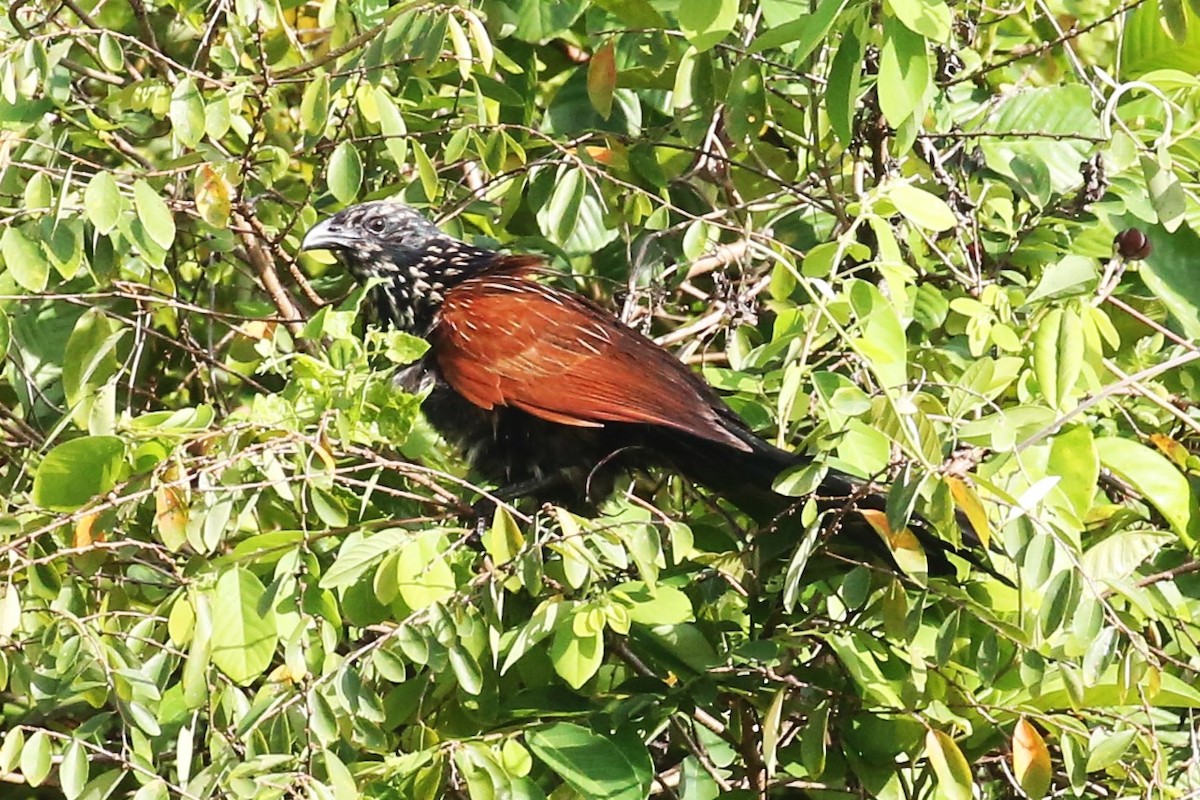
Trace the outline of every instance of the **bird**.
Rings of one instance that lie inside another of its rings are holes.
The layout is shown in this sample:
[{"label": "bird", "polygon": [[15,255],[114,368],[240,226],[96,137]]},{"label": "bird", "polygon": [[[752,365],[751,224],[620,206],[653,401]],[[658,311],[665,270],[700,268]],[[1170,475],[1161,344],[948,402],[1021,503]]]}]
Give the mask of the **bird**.
[{"label": "bird", "polygon": [[[755,433],[698,374],[658,344],[582,295],[538,281],[545,264],[541,256],[504,253],[451,238],[415,209],[394,201],[374,201],[350,206],[314,224],[301,239],[300,250],[331,250],[358,281],[371,284],[370,299],[381,322],[427,340],[429,347],[422,360],[398,373],[397,386],[413,393],[428,392],[422,408],[432,428],[460,450],[476,472],[500,486],[494,495],[509,501],[525,496],[578,509],[612,493],[617,479],[631,470],[660,465],[707,487],[762,523],[797,505],[771,489],[781,474],[812,463],[811,456],[778,448]],[[841,524],[865,545],[895,562],[879,523],[887,501],[878,486],[835,469],[827,469],[814,495],[821,509],[848,512]],[[953,572],[945,554],[965,552],[932,533],[919,517],[909,523],[926,554],[930,574]],[[876,524],[864,525],[863,514],[874,511]]]}]

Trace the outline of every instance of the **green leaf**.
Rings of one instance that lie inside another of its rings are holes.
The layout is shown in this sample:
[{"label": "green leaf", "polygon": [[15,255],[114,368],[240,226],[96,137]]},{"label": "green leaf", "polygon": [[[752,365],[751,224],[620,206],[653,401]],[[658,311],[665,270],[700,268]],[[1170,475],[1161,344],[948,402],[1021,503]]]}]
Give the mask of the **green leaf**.
[{"label": "green leaf", "polygon": [[[1097,137],[1101,135],[1101,127],[1095,112],[1091,93],[1085,86],[1067,84],[1060,86],[1027,89],[1008,96],[1000,101],[990,115],[980,121],[977,129],[997,133],[1010,133],[1014,136],[988,137],[979,142],[989,169],[1019,181],[1017,164],[1045,175],[1048,182],[1046,192],[1064,193],[1081,184],[1080,165],[1090,154],[1093,145],[1076,137]],[[1061,140],[1027,136],[1032,132],[1061,135]],[[1039,189],[1033,196],[1044,196]]]},{"label": "green leaf", "polygon": [[942,232],[950,230],[957,226],[957,218],[948,204],[939,197],[905,182],[895,182],[888,188],[887,196],[905,218],[919,227],[936,232]]},{"label": "green leaf", "polygon": [[1167,232],[1173,232],[1178,229],[1184,220],[1187,207],[1186,197],[1181,183],[1171,167],[1168,159],[1161,159],[1143,155],[1140,161],[1150,194],[1151,200],[1160,222]]},{"label": "green leaf", "polygon": [[728,36],[737,21],[738,7],[738,0],[681,0],[676,14],[679,25],[691,45],[701,52],[709,50]]},{"label": "green leaf", "polygon": [[926,754],[937,777],[938,787],[942,795],[950,800],[972,800],[973,782],[970,765],[952,738],[942,731],[932,729],[927,732],[925,740]]},{"label": "green leaf", "polygon": [[882,48],[878,81],[879,104],[889,124],[897,129],[907,120],[915,115],[919,117],[924,115],[925,101],[924,97],[932,79],[924,37],[914,32],[894,18],[886,17],[883,24],[884,43]]},{"label": "green leaf", "polygon": [[399,595],[411,609],[422,609],[447,599],[453,595],[457,588],[453,572],[444,555],[447,548],[444,534],[437,530],[421,533],[402,547],[397,566],[397,587]]},{"label": "green leaf", "polygon": [[1081,560],[1081,571],[1090,578],[1099,582],[1112,582],[1125,580],[1131,576],[1154,555],[1173,541],[1173,537],[1161,531],[1125,530],[1111,535],[1088,548]]},{"label": "green leaf", "polygon": [[952,14],[948,6],[941,0],[887,0],[887,6],[908,28],[930,40],[944,44],[949,41],[951,30]]},{"label": "green leaf", "polygon": [[563,624],[557,628],[549,653],[556,673],[561,677],[574,689],[579,689],[593,677],[603,662],[604,652],[603,636],[601,632],[584,635],[576,634],[572,626]]},{"label": "green leaf", "polygon": [[179,81],[171,95],[169,115],[172,123],[175,136],[184,147],[195,148],[205,136],[206,119],[204,102],[193,80],[188,76]]},{"label": "green leaf", "polygon": [[407,128],[397,106],[383,87],[375,87],[375,101],[381,132],[385,138],[385,146],[397,167],[405,167],[407,156]]},{"label": "green leaf", "polygon": [[744,59],[733,69],[726,101],[730,113],[727,122],[727,130],[734,139],[741,140],[757,137],[767,120],[767,101],[763,73],[758,63],[752,59]]},{"label": "green leaf", "polygon": [[212,615],[217,624],[213,626],[211,640],[211,661],[235,683],[246,684],[260,676],[271,663],[277,645],[277,632],[273,608],[264,602],[265,588],[253,573],[242,567],[236,567],[223,573],[218,580],[212,596]]},{"label": "green leaf", "polygon": [[1186,478],[1170,461],[1155,451],[1135,441],[1113,437],[1103,437],[1095,441],[1101,463],[1132,485],[1146,501],[1156,507],[1189,549],[1195,548],[1196,544],[1191,528],[1193,511],[1198,505]]},{"label": "green leaf", "polygon": [[26,783],[32,787],[40,786],[50,772],[52,753],[52,742],[44,731],[38,729],[29,737],[21,751],[20,767]]},{"label": "green leaf", "polygon": [[340,203],[349,204],[356,198],[362,182],[363,168],[358,152],[351,142],[343,140],[334,151],[329,161],[327,182],[331,193]]},{"label": "green leaf", "polygon": [[333,564],[321,578],[319,586],[324,589],[345,588],[357,582],[377,560],[381,559],[385,554],[395,551],[399,546],[413,537],[412,532],[399,528],[393,528],[359,539],[348,538],[341,549]]},{"label": "green leaf", "polygon": [[578,725],[561,722],[528,731],[525,737],[526,743],[532,753],[555,772],[581,796],[594,800],[643,800],[648,794],[653,767],[644,747],[631,748],[618,747],[608,738]]},{"label": "green leaf", "polygon": [[[749,49],[749,53],[757,53],[795,43],[789,53],[789,58],[797,62],[804,61],[817,45],[826,40],[833,23],[849,0],[822,0],[813,14],[804,14],[769,29],[754,39]],[[690,5],[689,0],[682,0],[682,5]]]},{"label": "green leaf", "polygon": [[1082,519],[1093,506],[1100,469],[1099,461],[1091,429],[1083,424],[1065,428],[1053,437],[1046,470],[1048,475],[1059,476],[1058,490],[1070,502],[1072,509]]},{"label": "green leaf", "polygon": [[21,287],[31,292],[43,292],[47,286],[49,275],[49,264],[40,244],[31,240],[16,226],[8,226],[0,239],[0,253],[3,257],[7,270]]},{"label": "green leaf", "polygon": [[82,744],[77,740],[72,740],[64,752],[59,769],[59,782],[63,793],[69,800],[73,800],[81,794],[88,780],[89,762],[87,752]]},{"label": "green leaf", "polygon": [[1078,311],[1072,308],[1064,309],[1055,308],[1041,319],[1034,336],[1033,368],[1043,395],[1050,406],[1060,410],[1069,410],[1083,365],[1084,343],[1082,323]]},{"label": "green leaf", "polygon": [[1117,762],[1125,753],[1133,742],[1137,732],[1133,727],[1109,733],[1097,728],[1089,743],[1089,751],[1085,770],[1090,773],[1108,768]]},{"label": "green leaf", "polygon": [[1188,38],[1188,21],[1183,0],[1159,0],[1160,7],[1167,31],[1175,42],[1180,44],[1186,42]]},{"label": "green leaf", "polygon": [[846,29],[829,69],[826,97],[826,107],[831,126],[838,138],[844,145],[849,143],[853,136],[852,126],[861,90],[862,62],[865,51],[860,24]]},{"label": "green leaf", "polygon": [[86,215],[100,234],[107,234],[115,228],[125,208],[125,202],[111,173],[104,171],[96,173],[88,183],[84,193],[84,206]]},{"label": "green leaf", "polygon": [[35,474],[32,495],[33,502],[41,507],[58,511],[73,511],[113,488],[124,466],[124,442],[115,436],[89,436],[65,442],[55,447],[44,457]]},{"label": "green leaf", "polygon": [[98,392],[118,370],[119,364],[115,354],[116,346],[126,331],[104,313],[96,309],[89,309],[78,320],[66,345],[62,379],[65,396],[76,425],[83,430],[87,430],[89,417]]},{"label": "green leaf", "polygon": [[140,220],[151,240],[163,249],[169,249],[175,240],[176,230],[173,216],[167,204],[153,187],[147,181],[139,179],[134,184],[133,188],[135,209]]},{"label": "green leaf", "polygon": [[574,231],[579,219],[580,209],[587,188],[586,179],[582,170],[574,167],[564,166],[559,169],[549,201],[538,213],[537,218],[543,233],[554,242],[561,244],[567,241]]},{"label": "green leaf", "polygon": [[582,0],[505,0],[505,4],[511,8],[515,25],[512,35],[523,41],[534,43],[543,41],[560,36],[565,33],[584,10],[586,5]]},{"label": "green leaf", "polygon": [[328,121],[330,94],[330,78],[323,70],[317,70],[313,75],[303,94],[300,106],[300,122],[305,132],[313,136],[318,136],[322,134]]}]

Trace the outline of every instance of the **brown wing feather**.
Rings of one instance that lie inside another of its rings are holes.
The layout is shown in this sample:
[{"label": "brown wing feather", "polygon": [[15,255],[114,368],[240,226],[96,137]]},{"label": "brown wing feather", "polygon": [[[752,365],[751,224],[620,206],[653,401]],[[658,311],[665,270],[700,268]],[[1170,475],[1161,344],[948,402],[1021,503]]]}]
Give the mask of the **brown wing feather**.
[{"label": "brown wing feather", "polygon": [[671,427],[746,451],[751,447],[730,430],[731,423],[722,419],[716,394],[684,365],[666,351],[577,296],[513,275],[494,275],[467,280],[448,292],[430,337],[440,372],[447,383],[472,403],[486,409],[510,405],[547,420],[568,425],[598,427],[607,422],[648,423]]}]

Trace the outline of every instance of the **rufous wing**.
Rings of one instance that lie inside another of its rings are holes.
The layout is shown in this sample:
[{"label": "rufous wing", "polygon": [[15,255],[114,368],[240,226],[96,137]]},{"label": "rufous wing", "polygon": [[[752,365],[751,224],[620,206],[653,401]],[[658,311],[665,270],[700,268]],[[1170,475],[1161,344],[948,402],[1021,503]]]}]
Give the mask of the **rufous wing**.
[{"label": "rufous wing", "polygon": [[430,337],[439,370],[451,388],[484,410],[506,405],[559,424],[596,427],[612,422],[657,424],[747,451],[750,447],[730,429],[733,424],[719,412],[721,401],[705,383],[668,352],[578,296],[515,275],[492,275],[466,280],[448,292]]}]

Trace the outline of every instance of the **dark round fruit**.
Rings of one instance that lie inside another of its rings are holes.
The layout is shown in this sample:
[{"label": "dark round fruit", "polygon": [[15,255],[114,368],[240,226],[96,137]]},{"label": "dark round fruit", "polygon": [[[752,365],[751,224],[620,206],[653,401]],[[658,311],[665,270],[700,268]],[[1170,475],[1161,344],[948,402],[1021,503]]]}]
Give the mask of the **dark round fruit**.
[{"label": "dark round fruit", "polygon": [[1129,260],[1142,260],[1148,257],[1152,251],[1152,244],[1144,232],[1136,228],[1126,228],[1115,237],[1114,244],[1120,256]]}]

